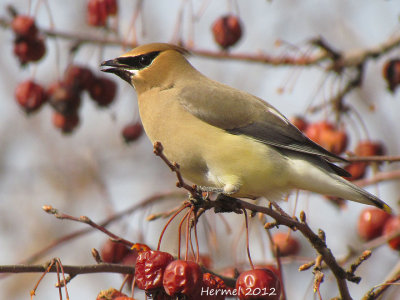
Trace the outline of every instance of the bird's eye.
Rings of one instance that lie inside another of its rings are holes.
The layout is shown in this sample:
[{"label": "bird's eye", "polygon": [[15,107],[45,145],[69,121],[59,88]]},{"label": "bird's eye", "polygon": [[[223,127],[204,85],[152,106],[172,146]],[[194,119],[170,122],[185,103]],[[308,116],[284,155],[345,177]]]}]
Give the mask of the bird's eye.
[{"label": "bird's eye", "polygon": [[135,70],[139,70],[145,68],[151,64],[155,58],[159,55],[160,51],[154,51],[156,52],[151,52],[146,54],[135,56],[121,57],[117,59],[119,64],[123,65],[124,67],[131,68]]},{"label": "bird's eye", "polygon": [[152,60],[152,58],[148,55],[141,55],[139,59],[139,63],[144,67],[145,67],[151,64]]}]

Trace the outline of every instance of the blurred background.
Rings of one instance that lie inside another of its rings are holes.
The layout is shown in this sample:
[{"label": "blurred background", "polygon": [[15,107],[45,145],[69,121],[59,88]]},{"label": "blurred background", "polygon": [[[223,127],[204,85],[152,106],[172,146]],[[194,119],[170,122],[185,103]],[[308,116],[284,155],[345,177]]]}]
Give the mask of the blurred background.
[{"label": "blurred background", "polygon": [[[16,264],[24,261],[49,244],[74,231],[86,228],[84,224],[58,220],[42,211],[42,205],[51,205],[63,212],[76,216],[85,215],[98,222],[156,194],[165,194],[178,191],[175,185],[176,178],[152,151],[152,145],[144,135],[128,145],[120,133],[126,124],[139,122],[135,91],[124,82],[99,71],[100,61],[114,58],[128,50],[129,46],[86,42],[73,52],[78,37],[94,40],[119,40],[138,43],[159,42],[181,42],[197,50],[222,51],[214,39],[211,27],[216,20],[228,14],[239,16],[243,31],[240,40],[227,52],[233,54],[266,54],[276,57],[286,55],[294,58],[318,52],[308,42],[320,36],[335,50],[350,53],[382,44],[399,33],[400,2],[396,1],[344,0],[324,2],[311,0],[297,1],[290,0],[272,1],[259,0],[215,1],[202,0],[172,1],[118,1],[118,17],[110,17],[107,29],[91,26],[87,22],[87,1],[56,1],[0,0],[0,16],[3,24],[0,28],[0,265]],[[389,93],[381,69],[389,59],[400,57],[400,46],[365,65],[363,86],[346,95],[345,102],[355,110],[338,121],[330,106],[310,114],[310,107],[326,103],[344,87],[348,74],[336,75],[326,71],[322,65],[306,67],[263,64],[236,59],[217,59],[193,54],[189,59],[196,68],[209,77],[265,99],[288,117],[301,115],[310,122],[328,120],[347,133],[348,139],[347,150],[353,151],[359,141],[369,138],[383,143],[387,155],[400,155],[399,115],[400,107],[399,93]],[[72,62],[89,67],[95,75],[113,80],[117,85],[116,97],[111,105],[101,108],[84,92],[79,113],[79,125],[69,134],[63,134],[52,122],[54,110],[46,104],[37,112],[27,115],[15,100],[15,90],[18,84],[29,79],[47,87],[63,76],[64,71]],[[361,249],[365,242],[357,235],[357,221],[364,206],[356,203],[348,203],[341,208],[320,196],[300,193],[296,211],[294,195],[281,206],[290,214],[305,210],[309,224],[314,231],[321,227],[326,233],[327,243],[337,258],[345,257],[350,248]],[[242,216],[224,215],[223,219],[209,212],[200,229],[200,250],[211,257],[215,270],[238,266],[248,268],[244,233],[237,224],[244,224]],[[147,206],[111,224],[108,229],[132,242],[144,242],[155,247],[165,219],[149,222],[144,219],[148,214],[166,211],[179,205],[183,198],[171,197]],[[33,15],[40,31],[59,33],[59,37],[49,36],[44,33],[46,50],[42,60],[22,66],[13,51],[15,35],[6,23],[12,20],[7,5],[12,5],[19,13]],[[296,270],[300,265],[315,258],[315,253],[303,237],[296,232],[292,234],[302,247],[297,255],[284,261],[284,279],[288,299],[313,299],[311,270],[301,273]],[[372,257],[359,268],[357,274],[363,278],[360,284],[348,283],[353,299],[359,299],[372,287],[383,282],[399,261],[398,253],[384,245],[374,250]],[[90,252],[91,248],[100,249],[107,239],[105,234],[93,232],[59,245],[31,262],[39,264],[58,256],[64,265],[95,264]],[[100,290],[121,285],[122,276],[118,274],[77,275],[68,286],[70,299],[94,299]],[[0,278],[0,299],[26,299],[41,274],[19,274]],[[273,262],[268,240],[259,222],[254,220],[251,225],[250,243],[253,259],[259,263]],[[371,192],[378,195],[398,212],[400,185],[398,179],[366,187]],[[59,293],[54,287],[56,276],[50,273],[40,284],[35,299],[56,299]],[[176,224],[168,228],[161,249],[175,254],[177,247]],[[320,290],[324,299],[336,297],[337,289],[334,278],[328,271]],[[398,163],[383,164],[379,169],[389,172],[399,168]],[[384,299],[395,299],[400,289],[391,288]],[[368,168],[366,178],[373,176],[373,169]],[[282,225],[278,231],[288,232]]]}]

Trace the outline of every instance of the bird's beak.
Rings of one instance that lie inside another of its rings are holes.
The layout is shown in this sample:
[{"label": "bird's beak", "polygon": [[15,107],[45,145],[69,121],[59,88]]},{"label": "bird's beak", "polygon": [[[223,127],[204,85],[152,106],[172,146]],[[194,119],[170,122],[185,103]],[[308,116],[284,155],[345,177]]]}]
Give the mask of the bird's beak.
[{"label": "bird's beak", "polygon": [[[130,84],[132,84],[131,79],[132,76],[134,76],[134,73],[130,71],[130,67],[126,65],[119,62],[117,57],[116,59],[110,60],[109,60],[102,62],[100,66],[103,67],[101,70],[103,72],[112,73],[118,76],[129,83]],[[105,67],[109,67],[107,68],[103,68]]]}]

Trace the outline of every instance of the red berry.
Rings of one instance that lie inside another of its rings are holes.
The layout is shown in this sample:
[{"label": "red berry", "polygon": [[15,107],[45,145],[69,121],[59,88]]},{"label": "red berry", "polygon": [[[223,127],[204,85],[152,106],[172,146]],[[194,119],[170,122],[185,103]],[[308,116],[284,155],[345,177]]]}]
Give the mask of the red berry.
[{"label": "red berry", "polygon": [[388,89],[392,92],[394,92],[397,87],[400,83],[400,59],[393,59],[386,62],[383,68],[383,76],[385,80],[386,80],[388,85]]},{"label": "red berry", "polygon": [[106,4],[106,8],[108,15],[116,15],[117,13],[117,0],[105,0]]},{"label": "red berry", "polygon": [[23,82],[18,85],[15,91],[15,96],[19,104],[25,111],[25,112],[30,113],[38,110],[47,99],[46,91],[38,84],[31,80],[28,80]]},{"label": "red berry", "polygon": [[281,283],[282,281],[282,277],[278,269],[275,265],[271,264],[267,264],[265,265],[259,265],[255,266],[255,269],[267,269],[271,270],[279,279]]},{"label": "red berry", "polygon": [[44,41],[41,37],[37,37],[32,39],[18,38],[14,43],[14,53],[18,58],[21,64],[24,65],[29,62],[34,62],[40,60],[44,55],[46,50]]},{"label": "red berry", "polygon": [[368,241],[382,235],[383,229],[386,223],[389,219],[391,215],[384,211],[380,209],[374,208],[365,208],[361,213],[358,220],[358,232],[360,236],[364,239]]},{"label": "red berry", "polygon": [[367,165],[365,162],[355,162],[345,166],[344,169],[351,174],[351,175],[352,176],[347,179],[351,181],[360,179],[364,177]]},{"label": "red berry", "polygon": [[114,300],[136,300],[134,298],[127,296],[119,296],[113,299]]},{"label": "red berry", "polygon": [[12,29],[16,35],[17,35],[32,39],[37,33],[37,31],[38,31],[36,26],[35,21],[32,17],[24,15],[17,15],[13,20],[11,24]]},{"label": "red berry", "polygon": [[272,239],[274,243],[278,248],[280,252],[280,255],[283,256],[295,255],[299,252],[300,248],[300,245],[298,241],[293,236],[283,232],[278,232],[273,235]]},{"label": "red berry", "polygon": [[246,271],[240,274],[236,282],[236,289],[238,296],[240,300],[257,299],[279,300],[281,292],[281,287],[280,282],[277,276],[271,270],[267,269],[255,269],[253,270]]},{"label": "red berry", "polygon": [[67,86],[71,87],[79,92],[85,89],[89,89],[94,79],[94,76],[92,72],[89,68],[77,65],[70,65],[66,70],[64,74],[64,82]]},{"label": "red berry", "polygon": [[55,127],[60,129],[64,133],[70,133],[76,128],[79,123],[79,118],[78,114],[69,114],[65,115],[58,112],[54,112],[52,120]]},{"label": "red berry", "polygon": [[126,255],[130,253],[129,249],[124,245],[124,244],[112,241],[109,238],[104,244],[101,249],[101,257],[104,262],[109,263],[118,263],[122,261]]},{"label": "red berry", "polygon": [[63,82],[57,81],[49,86],[47,92],[49,96],[49,102],[56,111],[62,114],[76,114],[81,103],[81,99],[78,93],[71,87],[67,85]]},{"label": "red berry", "polygon": [[388,243],[391,248],[395,250],[400,250],[400,220],[400,216],[394,216],[390,218],[389,219],[384,226],[383,233],[384,236],[390,236],[390,235],[395,233],[395,232],[399,233],[395,238],[390,239]]},{"label": "red berry", "polygon": [[136,286],[140,289],[146,290],[150,290],[162,287],[163,283],[163,275],[166,268],[168,264],[174,260],[173,256],[166,252],[149,250],[140,253],[137,258],[136,262],[135,273],[135,280]]},{"label": "red berry", "polygon": [[346,149],[348,140],[347,135],[344,131],[336,129],[333,125],[325,121],[314,123],[309,125],[306,130],[305,133],[309,138],[323,147],[328,150],[336,154],[340,154]]},{"label": "red berry", "polygon": [[138,123],[131,123],[127,125],[123,128],[122,135],[126,143],[128,143],[132,142],[136,140],[141,136],[143,132],[143,128],[141,124],[137,122]]},{"label": "red berry", "polygon": [[126,295],[113,288],[109,288],[111,289],[101,291],[97,296],[96,300],[116,300],[118,296],[119,297],[126,297]]},{"label": "red berry", "polygon": [[201,269],[199,265],[192,261],[175,260],[170,263],[167,267],[164,272],[163,283],[164,288],[167,294],[171,296],[177,296],[178,294],[182,294],[188,296],[193,296],[200,292],[202,281],[202,273]]},{"label": "red berry", "polygon": [[308,124],[306,120],[302,117],[300,116],[296,116],[292,118],[290,120],[294,126],[298,128],[301,132],[305,131],[308,126]]},{"label": "red berry", "polygon": [[215,40],[221,47],[225,49],[236,44],[241,37],[242,33],[241,23],[238,17],[233,15],[227,15],[216,20],[212,26],[212,30]]},{"label": "red berry", "polygon": [[116,87],[117,89],[115,82],[109,79],[102,77],[98,77],[93,81],[89,88],[89,92],[91,97],[98,105],[103,107],[108,105],[112,103],[115,97],[116,91]]},{"label": "red berry", "polygon": [[202,283],[200,292],[195,293],[191,298],[195,300],[205,299],[212,300],[224,300],[228,291],[228,287],[225,284],[223,280],[219,277],[215,275],[208,273],[204,273],[202,277]]},{"label": "red berry", "polygon": [[383,144],[379,142],[375,142],[367,140],[365,141],[360,141],[357,145],[355,150],[355,154],[359,156],[376,156],[383,155],[385,152]]},{"label": "red berry", "polygon": [[100,27],[105,25],[106,23],[107,18],[108,14],[107,9],[107,5],[105,0],[89,0],[87,8],[87,21],[89,25],[94,26]]}]

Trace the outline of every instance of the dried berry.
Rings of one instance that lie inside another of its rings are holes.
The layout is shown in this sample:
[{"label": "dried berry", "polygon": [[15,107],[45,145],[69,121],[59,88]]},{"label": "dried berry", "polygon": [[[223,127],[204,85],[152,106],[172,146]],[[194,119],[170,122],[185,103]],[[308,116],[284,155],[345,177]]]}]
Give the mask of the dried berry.
[{"label": "dried berry", "polygon": [[18,103],[25,111],[25,112],[30,113],[38,110],[47,99],[46,93],[43,87],[31,80],[28,80],[23,82],[18,85],[15,91],[15,96]]},{"label": "dried berry", "polygon": [[79,122],[79,117],[77,113],[73,114],[69,114],[65,115],[58,112],[54,112],[53,115],[52,121],[54,126],[57,128],[62,129],[60,130],[64,133],[70,133],[78,126]]},{"label": "dried berry", "polygon": [[382,235],[383,229],[386,223],[390,219],[390,214],[380,209],[374,208],[365,208],[361,213],[358,220],[358,234],[364,239],[368,241]]},{"label": "dried berry", "polygon": [[125,126],[122,131],[122,135],[126,143],[128,143],[132,142],[136,140],[141,136],[143,132],[143,128],[141,124],[142,123],[137,122],[135,123],[131,123]]},{"label": "dried berry", "polygon": [[237,279],[236,284],[236,288],[238,296],[240,300],[257,299],[279,300],[281,291],[281,286],[280,282],[278,278],[271,270],[267,269],[256,269],[242,272]]},{"label": "dried berry", "polygon": [[163,285],[165,290],[168,295],[172,296],[176,296],[181,294],[188,296],[193,296],[200,292],[202,281],[202,272],[200,266],[193,261],[175,260],[170,263],[165,270],[163,280]]},{"label": "dried berry", "polygon": [[18,58],[21,64],[24,65],[29,62],[34,62],[40,60],[44,55],[46,51],[44,40],[40,36],[32,39],[22,38],[17,38],[14,43],[14,53]]},{"label": "dried berry", "polygon": [[384,64],[383,71],[383,76],[385,80],[386,80],[388,85],[388,89],[392,92],[394,92],[397,87],[400,83],[400,59],[392,59],[388,61]]},{"label": "dried berry", "polygon": [[215,275],[208,273],[203,273],[202,279],[201,290],[200,292],[195,293],[191,297],[192,299],[197,300],[205,299],[208,300],[224,300],[226,297],[227,292],[228,288],[225,284],[223,280],[219,277]]},{"label": "dried berry", "polygon": [[[394,216],[388,219],[384,226],[383,233],[384,236],[389,236],[395,233],[395,232],[399,233],[400,231],[400,216]],[[389,246],[393,249],[396,250],[400,250],[400,235],[396,235],[398,236],[394,237],[388,241]]]},{"label": "dried berry", "polygon": [[107,9],[107,5],[105,0],[89,0],[87,8],[87,21],[89,25],[98,27],[105,26],[108,15]]},{"label": "dried berry", "polygon": [[106,4],[106,10],[108,15],[116,15],[117,13],[118,6],[117,4],[117,0],[105,0]]},{"label": "dried berry", "polygon": [[242,28],[241,23],[238,17],[233,15],[227,15],[216,20],[212,26],[212,30],[215,40],[221,47],[225,49],[232,46],[238,42],[242,35]]},{"label": "dried berry", "polygon": [[140,289],[146,290],[150,290],[162,287],[163,283],[163,275],[166,268],[168,264],[174,260],[173,256],[166,252],[148,250],[150,251],[145,251],[139,254],[136,261],[135,278],[136,286]]},{"label": "dried berry", "polygon": [[97,77],[92,83],[89,88],[89,92],[91,97],[99,106],[103,107],[107,106],[112,103],[115,97],[116,91],[116,86],[115,82],[109,79],[102,77]]},{"label": "dried berry", "polygon": [[126,255],[130,253],[129,249],[124,245],[124,244],[112,241],[109,238],[104,244],[101,249],[101,257],[104,262],[111,263],[118,263],[122,261]]},{"label": "dried berry", "polygon": [[300,245],[298,241],[291,235],[287,233],[282,232],[278,232],[273,235],[272,239],[274,243],[278,248],[281,256],[285,256],[294,255],[298,254],[298,253],[300,249]]},{"label": "dried berry", "polygon": [[33,39],[32,38],[37,35],[38,30],[36,26],[35,21],[32,17],[24,15],[17,15],[13,20],[11,24],[11,27],[15,34],[24,37]]},{"label": "dried berry", "polygon": [[81,103],[81,99],[78,93],[71,87],[60,81],[57,81],[49,86],[47,92],[49,96],[49,102],[54,109],[58,112],[65,115],[70,114],[76,114],[79,108]]},{"label": "dried berry", "polygon": [[91,86],[94,79],[94,76],[92,72],[89,68],[77,65],[70,65],[66,70],[64,74],[64,80],[63,80],[66,85],[74,89],[78,92],[82,91],[83,90],[88,90],[90,86]]}]

